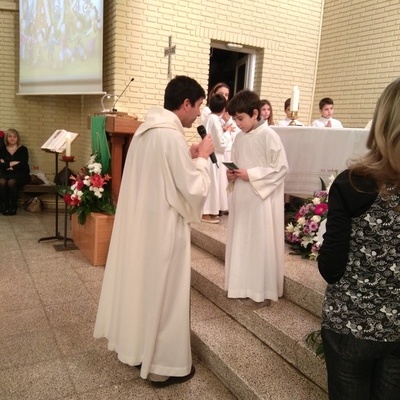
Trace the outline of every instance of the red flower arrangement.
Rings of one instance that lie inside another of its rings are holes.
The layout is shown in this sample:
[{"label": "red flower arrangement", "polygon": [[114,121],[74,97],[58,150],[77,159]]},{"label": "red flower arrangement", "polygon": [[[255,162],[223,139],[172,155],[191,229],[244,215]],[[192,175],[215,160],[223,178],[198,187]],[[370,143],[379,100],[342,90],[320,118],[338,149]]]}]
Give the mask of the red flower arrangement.
[{"label": "red flower arrangement", "polygon": [[88,215],[92,212],[101,212],[111,214],[115,214],[115,208],[111,200],[111,195],[110,188],[107,184],[111,178],[108,174],[102,174],[102,164],[97,162],[98,156],[92,155],[87,165],[81,168],[81,171],[75,176],[69,177],[74,183],[69,187],[64,187],[58,188],[58,192],[63,195],[65,203],[70,206],[69,213],[72,214],[77,213],[79,224],[84,224]]}]

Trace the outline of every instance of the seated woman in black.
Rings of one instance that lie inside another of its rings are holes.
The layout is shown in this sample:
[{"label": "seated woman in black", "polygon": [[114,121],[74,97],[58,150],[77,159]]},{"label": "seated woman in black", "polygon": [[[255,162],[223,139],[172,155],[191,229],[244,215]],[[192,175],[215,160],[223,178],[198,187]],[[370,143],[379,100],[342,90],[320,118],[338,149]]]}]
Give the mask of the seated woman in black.
[{"label": "seated woman in black", "polygon": [[0,210],[2,210],[3,215],[15,215],[17,211],[17,203],[18,189],[19,189],[30,181],[30,170],[28,162],[29,158],[28,153],[28,149],[24,146],[20,144],[20,136],[17,130],[13,129],[9,129],[6,133],[4,139],[5,146],[0,148]]}]

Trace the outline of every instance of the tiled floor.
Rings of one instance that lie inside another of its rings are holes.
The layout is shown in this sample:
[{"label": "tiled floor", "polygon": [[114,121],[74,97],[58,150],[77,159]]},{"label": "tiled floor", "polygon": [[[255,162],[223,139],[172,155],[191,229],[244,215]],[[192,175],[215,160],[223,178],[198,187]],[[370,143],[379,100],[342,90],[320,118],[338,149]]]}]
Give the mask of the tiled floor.
[{"label": "tiled floor", "polygon": [[[19,210],[16,216],[7,217],[0,215],[0,400],[53,400],[60,399],[71,400],[186,399],[214,399],[229,400],[234,398],[206,367],[195,356],[196,376],[184,384],[156,390],[146,381],[140,378],[138,370],[123,364],[117,360],[116,354],[107,350],[106,340],[95,340],[92,335],[104,270],[104,267],[92,267],[78,251],[56,251],[54,245],[64,241],[46,241],[38,243],[38,239],[55,234],[55,215],[51,213],[34,214]],[[64,231],[63,218],[60,218],[61,231]]]}]

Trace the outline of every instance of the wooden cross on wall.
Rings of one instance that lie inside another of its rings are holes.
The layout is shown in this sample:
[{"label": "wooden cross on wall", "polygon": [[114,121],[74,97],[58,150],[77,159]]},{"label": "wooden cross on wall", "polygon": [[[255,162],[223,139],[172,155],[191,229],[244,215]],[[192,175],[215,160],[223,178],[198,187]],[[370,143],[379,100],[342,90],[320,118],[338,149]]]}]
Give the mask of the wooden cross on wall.
[{"label": "wooden cross on wall", "polygon": [[172,77],[171,74],[171,56],[175,54],[176,49],[176,45],[172,46],[172,36],[169,36],[169,43],[167,48],[164,48],[164,57],[167,57],[168,55],[168,77],[170,81]]}]

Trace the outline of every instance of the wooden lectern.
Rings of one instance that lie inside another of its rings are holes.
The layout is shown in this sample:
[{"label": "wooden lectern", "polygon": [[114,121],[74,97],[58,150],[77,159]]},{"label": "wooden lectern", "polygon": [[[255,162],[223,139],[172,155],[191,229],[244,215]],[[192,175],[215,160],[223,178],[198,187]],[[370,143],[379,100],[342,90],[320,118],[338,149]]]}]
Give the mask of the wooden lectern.
[{"label": "wooden lectern", "polygon": [[120,190],[123,168],[126,156],[130,143],[135,132],[142,122],[134,118],[127,116],[115,114],[116,115],[107,115],[106,118],[105,130],[110,135],[111,141],[111,174],[112,178],[111,183],[112,198],[115,205],[117,204],[119,191]]}]

